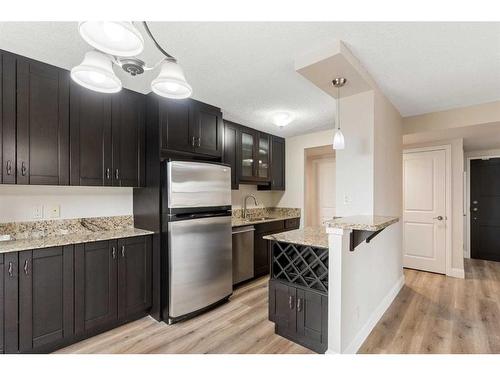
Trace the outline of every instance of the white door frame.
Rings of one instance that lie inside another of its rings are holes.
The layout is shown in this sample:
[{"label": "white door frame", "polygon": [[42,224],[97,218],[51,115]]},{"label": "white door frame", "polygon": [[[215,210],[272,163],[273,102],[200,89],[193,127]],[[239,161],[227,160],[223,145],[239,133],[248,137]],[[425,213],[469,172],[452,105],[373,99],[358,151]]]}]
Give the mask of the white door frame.
[{"label": "white door frame", "polygon": [[[451,173],[452,169],[451,156],[451,145],[447,145],[443,145],[424,147],[404,149],[402,154],[418,153],[428,151],[436,151],[445,150],[445,156],[446,174],[445,191],[446,197],[445,201],[446,209],[446,241],[445,252],[446,276],[454,276],[452,269],[452,231],[453,227],[452,206],[452,182]],[[403,229],[403,242],[404,240],[404,227]],[[403,209],[404,207],[404,201],[403,203]]]},{"label": "white door frame", "polygon": [[478,155],[476,156],[471,156],[466,158],[467,169],[466,170],[466,185],[464,193],[466,197],[466,207],[464,208],[465,212],[466,221],[465,225],[466,231],[466,236],[464,258],[471,258],[471,238],[470,215],[470,168],[471,160],[474,160],[486,158],[500,158],[500,155]]}]

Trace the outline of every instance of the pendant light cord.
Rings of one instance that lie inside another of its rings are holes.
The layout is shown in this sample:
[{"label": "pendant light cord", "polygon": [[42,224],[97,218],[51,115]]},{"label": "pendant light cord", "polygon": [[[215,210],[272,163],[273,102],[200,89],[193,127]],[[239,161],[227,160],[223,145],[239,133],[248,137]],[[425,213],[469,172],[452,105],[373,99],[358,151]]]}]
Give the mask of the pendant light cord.
[{"label": "pendant light cord", "polygon": [[148,26],[146,21],[142,21],[143,25],[147,33],[154,43],[159,50],[166,56],[168,60],[173,61],[175,62],[176,60],[173,56],[168,53],[161,47],[152,34]]},{"label": "pendant light cord", "polygon": [[339,104],[340,98],[340,88],[341,87],[337,86],[337,120],[338,130],[340,130],[340,102]]}]

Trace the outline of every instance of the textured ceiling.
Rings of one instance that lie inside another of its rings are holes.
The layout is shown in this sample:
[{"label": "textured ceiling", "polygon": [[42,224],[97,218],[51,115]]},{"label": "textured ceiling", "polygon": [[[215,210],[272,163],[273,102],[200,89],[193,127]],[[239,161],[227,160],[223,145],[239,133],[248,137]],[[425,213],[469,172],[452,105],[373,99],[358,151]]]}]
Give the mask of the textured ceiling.
[{"label": "textured ceiling", "polygon": [[[500,23],[343,23],[339,22],[319,23],[206,23],[152,22],[150,27],[164,48],[178,58],[194,91],[194,98],[219,106],[223,109],[225,118],[276,134],[289,136],[332,127],[334,115],[334,100],[308,82],[294,71],[294,58],[336,40],[343,40],[371,74],[382,90],[405,117],[412,115],[481,103],[500,99]],[[21,54],[69,69],[80,62],[85,52],[91,48],[78,36],[77,22],[46,22],[4,23],[0,24],[0,48]],[[133,79],[118,71],[124,86],[140,92],[149,92],[149,84],[158,72],[153,71]],[[295,117],[294,121],[283,130],[271,124],[270,116],[274,111],[290,111]],[[155,63],[161,56],[147,39],[146,51],[142,57],[149,63]]]}]

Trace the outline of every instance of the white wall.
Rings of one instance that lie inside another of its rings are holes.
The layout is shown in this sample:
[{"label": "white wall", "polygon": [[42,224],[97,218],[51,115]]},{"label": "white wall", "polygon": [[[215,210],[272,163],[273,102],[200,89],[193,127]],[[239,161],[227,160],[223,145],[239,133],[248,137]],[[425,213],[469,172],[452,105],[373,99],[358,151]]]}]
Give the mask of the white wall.
[{"label": "white wall", "polygon": [[281,207],[302,208],[301,223],[302,227],[304,223],[304,201],[305,179],[305,149],[315,147],[323,146],[332,144],[333,140],[333,129],[287,138],[286,139],[286,190],[279,200],[277,206]]},{"label": "white wall", "polygon": [[373,214],[374,200],[374,111],[374,95],[372,90],[345,98],[340,101],[341,113],[341,125],[345,140],[345,149],[336,152],[336,216],[349,216],[363,214]]},{"label": "white wall", "polygon": [[34,207],[42,205],[46,206],[44,218],[51,218],[48,212],[50,205],[60,205],[60,219],[66,219],[86,217],[93,217],[127,215],[133,215],[133,188],[101,187],[78,187],[56,186],[33,186],[11,185],[0,185],[0,222],[29,221],[34,220],[33,215]]},{"label": "white wall", "polygon": [[[256,185],[251,185],[239,184],[239,190],[232,190],[232,207],[235,209],[242,208],[245,196],[250,195],[254,195],[258,202],[258,207],[276,207],[283,193],[279,191],[258,191]],[[249,198],[248,203],[249,208],[255,207],[253,200]]]}]

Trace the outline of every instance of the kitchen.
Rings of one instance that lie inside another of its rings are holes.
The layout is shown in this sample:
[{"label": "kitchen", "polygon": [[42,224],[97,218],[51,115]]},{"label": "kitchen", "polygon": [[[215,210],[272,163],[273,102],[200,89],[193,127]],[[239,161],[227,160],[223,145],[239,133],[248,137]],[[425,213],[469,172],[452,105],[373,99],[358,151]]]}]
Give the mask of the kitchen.
[{"label": "kitchen", "polygon": [[[155,89],[147,95],[124,88],[115,89],[117,78],[110,74],[111,64],[97,50],[110,51],[95,34],[100,22],[86,21],[71,26],[80,29],[80,37],[97,49],[85,53],[83,63],[69,70],[5,50],[1,50],[2,100],[2,148],[0,248],[2,292],[1,304],[0,350],[5,353],[48,353],[71,345],[147,317],[162,325],[189,324],[188,320],[222,305],[247,287],[265,282],[271,270],[269,241],[264,236],[299,229],[302,208],[277,206],[286,188],[286,143],[283,137],[223,119],[223,109],[194,99],[183,99]],[[287,113],[277,113],[274,127],[279,129],[293,120]],[[107,81],[92,81],[86,70],[94,64]],[[164,79],[174,63],[168,55],[158,78]],[[108,23],[123,26],[141,41],[143,37],[131,23]],[[284,341],[283,350],[309,351]],[[147,22],[140,29],[156,43]],[[271,323],[267,319],[270,340],[276,340]],[[122,63],[122,68],[130,74],[133,65]],[[180,70],[182,83],[189,87]]]}]

